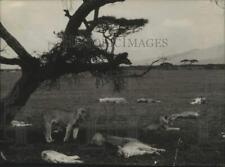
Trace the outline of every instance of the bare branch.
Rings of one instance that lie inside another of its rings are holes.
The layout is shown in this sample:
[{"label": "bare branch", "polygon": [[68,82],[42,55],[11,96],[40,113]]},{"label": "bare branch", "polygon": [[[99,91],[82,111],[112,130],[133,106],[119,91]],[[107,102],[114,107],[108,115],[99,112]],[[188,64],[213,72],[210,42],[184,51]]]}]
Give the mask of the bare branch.
[{"label": "bare branch", "polygon": [[25,48],[16,40],[17,39],[13,37],[6,29],[2,24],[0,21],[0,37],[3,38],[8,45],[9,46],[15,51],[21,60],[25,62],[25,61],[29,61],[34,58],[25,50]]},{"label": "bare branch", "polygon": [[15,65],[23,66],[22,65],[22,63],[20,59],[14,58],[7,58],[0,56],[0,64]]},{"label": "bare branch", "polygon": [[91,24],[88,30],[90,32],[92,32],[97,24],[99,13],[100,8],[96,8],[95,10],[93,22]]},{"label": "bare branch", "polygon": [[141,73],[138,74],[136,73],[128,75],[125,75],[121,77],[129,78],[142,77],[152,70],[154,64],[155,64],[161,61],[163,58],[160,58],[156,60],[151,63],[146,70]]},{"label": "bare branch", "polygon": [[65,16],[69,18],[70,20],[72,16],[70,15],[69,10],[65,9],[63,11],[65,12]]}]

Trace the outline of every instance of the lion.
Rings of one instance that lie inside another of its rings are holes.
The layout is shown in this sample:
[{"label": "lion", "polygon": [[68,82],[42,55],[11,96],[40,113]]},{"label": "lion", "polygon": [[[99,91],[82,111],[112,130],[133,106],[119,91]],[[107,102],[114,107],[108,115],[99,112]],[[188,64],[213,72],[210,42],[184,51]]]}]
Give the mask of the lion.
[{"label": "lion", "polygon": [[60,109],[54,109],[49,111],[45,113],[43,113],[44,122],[45,126],[45,136],[46,142],[50,143],[54,141],[52,138],[53,124],[58,126],[61,127],[66,127],[66,130],[65,135],[63,141],[66,142],[68,141],[71,135],[72,130],[73,132],[73,138],[76,140],[79,129],[79,123],[82,121],[86,120],[87,116],[87,109],[85,108],[79,108],[78,110],[74,109],[74,111],[68,111]]},{"label": "lion", "polygon": [[173,126],[173,120],[168,116],[160,116],[158,122],[159,123],[153,124],[148,125],[145,129],[144,127],[144,130],[159,130],[174,131],[178,131],[181,129],[176,127],[171,127],[172,124]]}]

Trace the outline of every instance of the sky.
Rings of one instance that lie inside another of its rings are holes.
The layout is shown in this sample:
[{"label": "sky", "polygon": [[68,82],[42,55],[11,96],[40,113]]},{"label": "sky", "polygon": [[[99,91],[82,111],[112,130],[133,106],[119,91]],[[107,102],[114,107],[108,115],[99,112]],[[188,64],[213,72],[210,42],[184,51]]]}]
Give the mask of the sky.
[{"label": "sky", "polygon": [[[140,64],[144,65],[150,63],[145,61],[147,60],[151,61],[159,57],[164,57],[175,54],[184,52],[195,49],[203,49],[213,47],[219,45],[224,45],[224,10],[220,8],[214,3],[209,0],[126,0],[125,2],[112,4],[104,6],[100,11],[100,15],[110,15],[118,17],[118,18],[123,17],[131,19],[142,18],[148,19],[149,23],[140,32],[130,35],[124,39],[120,38],[117,44],[116,52],[122,52],[127,51],[131,60],[135,65]],[[53,32],[57,32],[65,29],[68,19],[64,16],[63,9],[68,9],[72,13],[77,9],[82,2],[81,0],[23,0],[0,0],[0,20],[10,33],[12,33],[27,50],[27,51],[36,56],[50,49],[53,43],[58,41]],[[1,54],[7,57],[16,57],[16,54],[7,47],[7,52]],[[1,41],[1,46],[6,47],[5,43]],[[92,18],[90,13],[88,20]],[[8,67],[10,66],[1,66],[1,68]]]}]

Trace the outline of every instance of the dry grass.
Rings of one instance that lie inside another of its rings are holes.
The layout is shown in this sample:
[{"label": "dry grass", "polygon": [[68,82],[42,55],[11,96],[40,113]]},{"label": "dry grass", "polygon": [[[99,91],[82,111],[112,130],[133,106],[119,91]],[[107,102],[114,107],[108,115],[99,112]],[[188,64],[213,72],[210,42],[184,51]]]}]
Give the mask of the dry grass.
[{"label": "dry grass", "polygon": [[[225,141],[221,138],[220,134],[225,128],[225,107],[224,103],[225,97],[225,70],[219,70],[154,70],[142,79],[129,79],[125,90],[119,93],[114,92],[110,85],[96,89],[94,78],[87,77],[83,78],[77,83],[61,80],[59,88],[50,90],[40,89],[34,93],[25,107],[22,114],[17,116],[18,120],[28,116],[38,130],[41,126],[42,121],[40,117],[41,113],[53,108],[64,108],[69,109],[73,107],[88,106],[91,111],[89,121],[83,125],[77,141],[65,144],[61,144],[61,140],[49,145],[44,143],[42,133],[38,134],[34,137],[28,140],[29,144],[22,147],[13,145],[8,151],[7,158],[17,162],[41,162],[40,157],[40,152],[45,149],[54,149],[69,154],[73,154],[78,153],[85,162],[90,163],[105,164],[109,163],[114,164],[134,164],[153,165],[157,159],[159,165],[173,165],[178,139],[182,137],[182,143],[179,147],[179,154],[176,160],[176,165],[211,164],[225,164]],[[160,156],[151,156],[147,155],[124,160],[116,155],[116,150],[107,147],[102,149],[92,148],[86,145],[92,136],[97,131],[110,134],[138,138],[144,142],[166,149],[168,151]],[[200,118],[196,120],[180,120],[174,125],[181,128],[181,132],[146,132],[141,130],[141,127],[151,123],[156,123],[160,115],[186,111],[200,111]],[[1,73],[1,94],[5,95],[12,86],[19,73]],[[104,105],[97,103],[99,98],[111,96],[116,97],[124,97],[129,101],[129,105]],[[136,98],[147,97],[160,99],[163,103],[153,104],[136,104]],[[189,102],[192,98],[203,95],[207,98],[207,103],[203,105],[190,106]]]}]

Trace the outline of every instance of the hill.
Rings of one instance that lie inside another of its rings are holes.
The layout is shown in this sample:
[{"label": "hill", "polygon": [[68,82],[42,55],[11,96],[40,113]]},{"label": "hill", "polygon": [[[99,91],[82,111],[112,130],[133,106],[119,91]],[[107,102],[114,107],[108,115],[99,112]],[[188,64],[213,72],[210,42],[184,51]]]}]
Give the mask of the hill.
[{"label": "hill", "polygon": [[199,63],[202,64],[225,64],[225,58],[224,49],[224,45],[222,44],[216,46],[204,49],[195,49],[185,52],[172,55],[171,55],[167,57],[171,57],[171,61],[175,63],[176,64],[180,64],[180,61],[184,59],[195,59],[199,60]]}]

